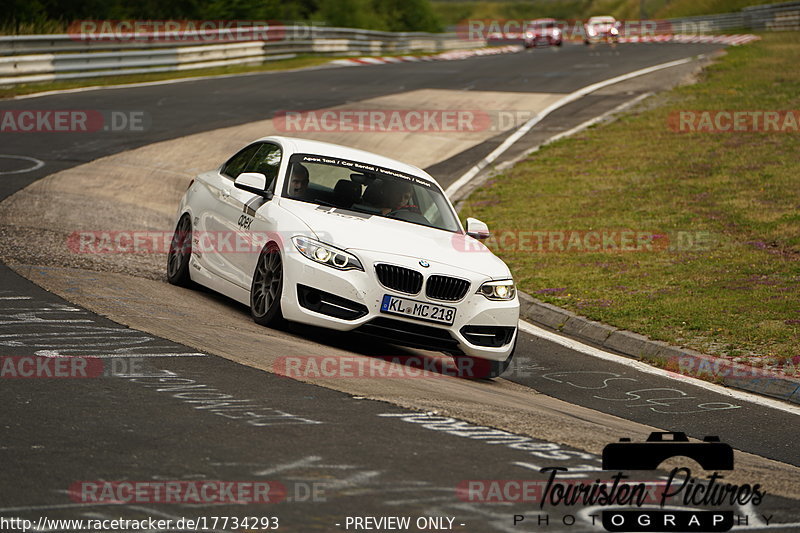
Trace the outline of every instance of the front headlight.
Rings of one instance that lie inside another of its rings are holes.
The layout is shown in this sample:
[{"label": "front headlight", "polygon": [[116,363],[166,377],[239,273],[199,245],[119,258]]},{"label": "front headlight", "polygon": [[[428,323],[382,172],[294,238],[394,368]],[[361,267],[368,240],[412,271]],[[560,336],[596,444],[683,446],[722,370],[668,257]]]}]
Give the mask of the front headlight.
[{"label": "front headlight", "polygon": [[618,34],[618,30],[615,28],[611,28],[610,33],[615,35]]},{"label": "front headlight", "polygon": [[484,283],[480,288],[478,292],[490,300],[502,300],[504,301],[513,300],[516,294],[515,286],[512,280],[503,280],[499,281],[492,281]]},{"label": "front headlight", "polygon": [[332,246],[310,238],[302,236],[295,236],[291,238],[298,251],[306,257],[314,261],[339,270],[365,270],[357,257],[345,251]]}]

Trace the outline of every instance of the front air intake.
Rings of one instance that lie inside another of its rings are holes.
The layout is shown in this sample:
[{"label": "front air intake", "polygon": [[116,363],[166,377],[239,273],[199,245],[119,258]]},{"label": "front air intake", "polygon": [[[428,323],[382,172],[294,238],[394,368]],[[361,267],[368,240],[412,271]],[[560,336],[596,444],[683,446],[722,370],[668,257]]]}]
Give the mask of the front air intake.
[{"label": "front air intake", "polygon": [[462,334],[473,345],[488,347],[501,347],[510,343],[513,337],[516,328],[512,326],[483,326],[467,325],[460,330]]},{"label": "front air intake", "polygon": [[369,335],[379,337],[388,342],[416,348],[441,351],[454,354],[461,353],[457,341],[446,329],[382,317],[378,317],[356,329],[356,331]]},{"label": "front air intake", "polygon": [[300,284],[297,287],[298,301],[301,306],[312,311],[338,318],[346,320],[355,320],[364,316],[368,313],[367,307],[357,302],[317,289]]}]

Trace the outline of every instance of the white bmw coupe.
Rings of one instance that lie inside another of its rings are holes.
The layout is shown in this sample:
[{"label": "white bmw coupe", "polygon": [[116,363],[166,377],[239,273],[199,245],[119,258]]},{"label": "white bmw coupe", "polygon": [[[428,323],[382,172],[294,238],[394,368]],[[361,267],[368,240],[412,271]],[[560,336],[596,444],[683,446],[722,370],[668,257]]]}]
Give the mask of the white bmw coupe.
[{"label": "white bmw coupe", "polygon": [[171,284],[188,286],[195,282],[249,306],[254,321],[266,326],[282,319],[339,330],[356,330],[397,344],[449,353],[461,368],[477,368],[472,377],[496,377],[510,365],[516,343],[519,303],[509,268],[477,240],[489,236],[485,223],[469,218],[465,232],[453,207],[435,180],[421,169],[378,155],[327,143],[283,137],[265,137],[246,146],[217,169],[197,175],[180,201],[175,232],[168,255],[167,276]]}]

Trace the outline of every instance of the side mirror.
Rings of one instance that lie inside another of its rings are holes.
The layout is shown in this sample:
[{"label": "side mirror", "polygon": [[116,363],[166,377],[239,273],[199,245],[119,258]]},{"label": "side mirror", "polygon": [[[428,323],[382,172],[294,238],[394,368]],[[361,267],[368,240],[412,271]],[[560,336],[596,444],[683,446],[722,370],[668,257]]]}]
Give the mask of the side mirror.
[{"label": "side mirror", "polygon": [[479,240],[487,239],[491,235],[489,231],[488,226],[483,222],[477,219],[473,218],[467,218],[466,222],[467,224],[467,234],[472,237]]},{"label": "side mirror", "polygon": [[247,173],[242,173],[235,179],[234,184],[235,187],[261,196],[271,200],[273,193],[265,190],[267,186],[266,176],[264,174],[251,172],[245,172]]}]

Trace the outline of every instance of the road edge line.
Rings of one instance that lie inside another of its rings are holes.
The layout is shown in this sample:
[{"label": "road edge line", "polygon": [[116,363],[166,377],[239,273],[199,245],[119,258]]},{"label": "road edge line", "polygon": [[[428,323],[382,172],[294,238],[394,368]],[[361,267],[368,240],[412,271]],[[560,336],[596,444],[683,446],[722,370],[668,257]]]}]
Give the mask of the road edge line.
[{"label": "road edge line", "polygon": [[737,400],[748,402],[800,416],[800,406],[795,406],[782,401],[764,397],[760,395],[718,385],[701,379],[672,372],[650,365],[645,362],[622,355],[618,355],[584,343],[578,340],[550,331],[539,326],[520,319],[519,324],[520,330],[533,336],[553,342],[572,350],[594,357],[626,366],[642,372],[679,381],[687,382],[693,385]]},{"label": "road edge line", "polygon": [[521,126],[504,140],[501,144],[445,189],[445,193],[451,200],[457,196],[459,190],[468,183],[536,125],[553,112],[562,107],[592,92],[620,82],[668,68],[688,63],[704,56],[702,55],[685,58],[656,65],[611,78],[586,86],[573,92],[553,103]]},{"label": "road edge line", "polygon": [[491,172],[480,174],[458,190],[455,199],[451,198],[457,211],[460,211],[467,196],[497,173],[511,167],[525,159],[531,154],[552,143],[580,132],[596,124],[607,120],[611,117],[625,110],[654,95],[654,92],[645,92],[620,104],[612,109],[551,137],[536,145],[513,158],[496,165]]}]

